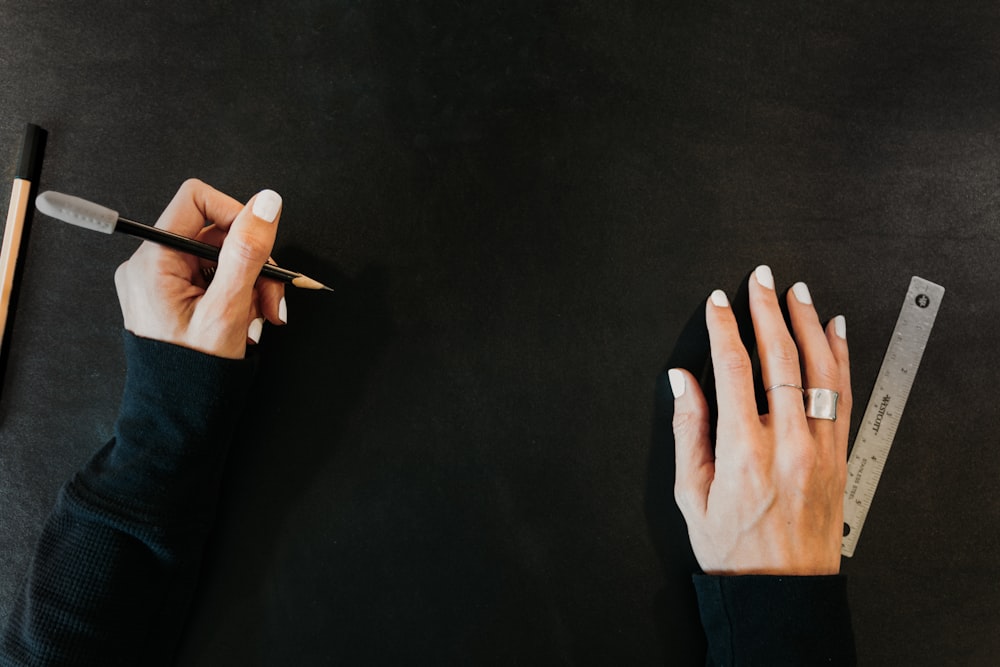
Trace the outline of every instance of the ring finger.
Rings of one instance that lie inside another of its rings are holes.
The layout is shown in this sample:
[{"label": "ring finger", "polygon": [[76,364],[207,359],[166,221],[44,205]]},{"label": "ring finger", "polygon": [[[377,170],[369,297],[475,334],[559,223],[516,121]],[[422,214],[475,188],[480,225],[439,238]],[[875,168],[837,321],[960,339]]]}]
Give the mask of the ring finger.
[{"label": "ring finger", "polygon": [[[799,281],[791,289],[787,298],[789,313],[796,341],[802,356],[802,365],[805,381],[805,388],[828,389],[839,393],[841,389],[839,368],[815,309],[807,285]],[[817,418],[808,419],[814,434],[832,435],[834,421]]]}]

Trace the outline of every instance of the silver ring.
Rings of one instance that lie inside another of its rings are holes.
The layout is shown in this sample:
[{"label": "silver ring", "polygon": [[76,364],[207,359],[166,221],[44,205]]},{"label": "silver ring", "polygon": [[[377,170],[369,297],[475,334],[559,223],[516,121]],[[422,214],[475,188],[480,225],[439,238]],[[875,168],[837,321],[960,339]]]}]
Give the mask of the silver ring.
[{"label": "silver ring", "polygon": [[796,384],[786,383],[782,383],[773,385],[765,389],[765,393],[769,392],[774,389],[784,387],[794,388],[798,390],[804,394],[805,392],[802,386]]},{"label": "silver ring", "polygon": [[837,417],[837,405],[839,397],[839,393],[831,389],[817,388],[810,388],[805,390],[805,413],[807,418],[820,419],[836,421]]}]

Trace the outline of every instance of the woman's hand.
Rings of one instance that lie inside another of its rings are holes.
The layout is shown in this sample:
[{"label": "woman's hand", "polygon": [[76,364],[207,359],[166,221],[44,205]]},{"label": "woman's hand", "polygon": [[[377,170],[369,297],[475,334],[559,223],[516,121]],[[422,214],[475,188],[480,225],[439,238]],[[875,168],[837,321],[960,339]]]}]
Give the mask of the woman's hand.
[{"label": "woman's hand", "polygon": [[[750,359],[741,341],[735,318],[724,293],[716,290],[705,306],[718,403],[718,419],[715,442],[711,442],[708,404],[695,378],[687,371],[672,368],[668,373],[675,398],[673,424],[676,449],[675,498],[687,522],[693,550],[703,570],[709,574],[767,574],[818,575],[839,573],[851,397],[846,326],[843,317],[837,317],[823,330],[805,284],[795,284],[787,298],[794,339],[785,324],[769,267],[758,267],[749,283],[750,307],[765,387],[772,387],[767,393],[769,414],[758,416]],[[801,390],[788,384],[840,392],[836,420],[807,418]]]},{"label": "woman's hand", "polygon": [[277,193],[267,190],[258,193],[245,205],[194,178],[183,184],[156,223],[156,227],[221,247],[217,268],[210,282],[203,273],[211,262],[147,241],[116,271],[115,280],[126,328],[138,336],[169,342],[220,357],[244,358],[247,344],[258,342],[264,318],[274,324],[284,324],[287,319],[283,283],[257,278],[273,247],[282,202]]}]

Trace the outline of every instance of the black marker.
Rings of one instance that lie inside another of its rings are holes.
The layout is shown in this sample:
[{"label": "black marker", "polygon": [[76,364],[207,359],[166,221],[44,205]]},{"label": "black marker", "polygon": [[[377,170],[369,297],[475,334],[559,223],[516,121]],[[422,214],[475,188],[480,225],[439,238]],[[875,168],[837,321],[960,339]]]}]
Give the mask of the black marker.
[{"label": "black marker", "polygon": [[[80,198],[46,190],[36,198],[36,209],[46,215],[74,225],[108,234],[119,232],[157,243],[211,261],[218,261],[220,248],[154,227],[119,217],[118,212]],[[262,276],[278,280],[300,288],[318,290],[334,290],[302,274],[279,267],[273,264],[265,264],[261,272]]]}]

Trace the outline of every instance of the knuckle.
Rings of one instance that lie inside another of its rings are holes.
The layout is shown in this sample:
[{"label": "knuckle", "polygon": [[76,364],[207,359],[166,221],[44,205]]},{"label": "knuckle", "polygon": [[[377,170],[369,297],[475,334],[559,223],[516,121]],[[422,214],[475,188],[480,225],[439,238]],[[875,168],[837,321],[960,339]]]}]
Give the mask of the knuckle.
[{"label": "knuckle", "polygon": [[801,492],[808,492],[809,488],[814,485],[817,479],[821,474],[817,460],[813,453],[804,448],[796,448],[785,455],[781,465],[781,476],[790,489],[795,489]]},{"label": "knuckle", "polygon": [[204,182],[197,178],[187,178],[181,185],[179,189],[186,192],[194,191],[204,186]]},{"label": "knuckle", "polygon": [[690,411],[677,411],[676,409],[673,418],[673,428],[676,439],[691,440],[700,435],[706,428],[702,420]]},{"label": "knuckle", "polygon": [[736,375],[749,375],[752,371],[751,363],[746,353],[743,350],[734,349],[730,350],[725,350],[717,354],[715,361],[717,368],[729,374]]},{"label": "knuckle", "polygon": [[260,239],[254,236],[246,234],[230,234],[226,239],[224,245],[231,255],[240,260],[247,263],[263,263],[267,259],[270,249],[267,243]]},{"label": "knuckle", "polygon": [[673,494],[675,502],[682,513],[686,513],[693,508],[696,507],[695,492],[694,488],[689,484],[679,479],[674,484]]},{"label": "knuckle", "polygon": [[767,346],[767,351],[768,355],[772,361],[780,364],[797,365],[799,360],[797,347],[790,338],[782,337],[778,339],[770,341]]},{"label": "knuckle", "polygon": [[786,464],[787,468],[791,471],[797,479],[805,479],[811,476],[817,465],[817,458],[811,446],[794,448],[788,455]]},{"label": "knuckle", "polygon": [[[818,386],[834,388],[839,386],[840,374],[837,365],[831,360],[823,360],[816,364],[812,371],[815,377],[814,386]],[[816,385],[815,382],[820,382],[820,385]]]}]

